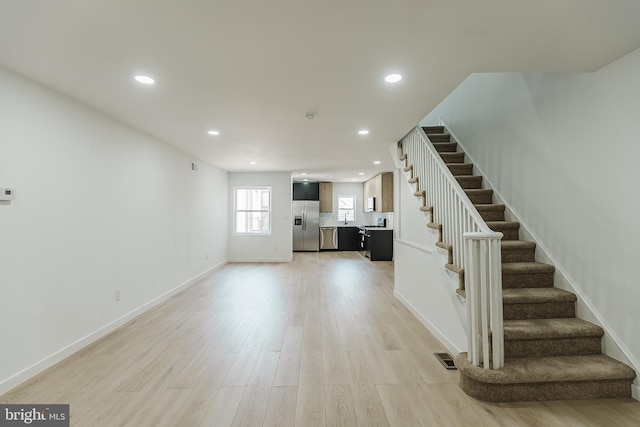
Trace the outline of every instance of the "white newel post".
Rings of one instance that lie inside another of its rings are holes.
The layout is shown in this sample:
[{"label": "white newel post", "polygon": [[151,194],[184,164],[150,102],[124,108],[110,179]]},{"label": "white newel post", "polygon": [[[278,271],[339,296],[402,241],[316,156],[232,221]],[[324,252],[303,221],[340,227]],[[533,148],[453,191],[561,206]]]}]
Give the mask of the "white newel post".
[{"label": "white newel post", "polygon": [[[488,232],[465,232],[463,236],[465,243],[465,285],[467,312],[469,330],[468,337],[468,359],[476,366],[481,366],[486,369],[501,369],[504,365],[503,305],[502,298],[501,252],[500,244],[502,233]],[[490,350],[492,354],[492,365],[490,355]]]}]

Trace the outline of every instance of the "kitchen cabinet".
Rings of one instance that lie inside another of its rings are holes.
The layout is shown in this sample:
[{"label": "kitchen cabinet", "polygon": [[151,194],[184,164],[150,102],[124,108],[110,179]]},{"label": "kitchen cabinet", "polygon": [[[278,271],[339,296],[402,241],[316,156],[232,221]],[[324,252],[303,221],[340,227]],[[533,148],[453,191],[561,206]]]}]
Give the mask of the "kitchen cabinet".
[{"label": "kitchen cabinet", "polygon": [[360,251],[360,246],[361,236],[359,233],[359,227],[338,227],[338,250],[343,251]]},{"label": "kitchen cabinet", "polygon": [[366,211],[367,201],[371,198],[375,198],[375,203],[374,212],[393,212],[393,172],[386,172],[377,175],[364,183],[364,193],[365,209]]},{"label": "kitchen cabinet", "polygon": [[376,200],[376,206],[379,202],[379,190],[378,186],[382,182],[378,179],[379,175],[365,182],[363,187],[364,189],[364,211],[367,212],[372,211],[368,207],[368,201],[372,198]]},{"label": "kitchen cabinet", "polygon": [[293,200],[306,200],[319,201],[319,183],[315,182],[293,182]]},{"label": "kitchen cabinet", "polygon": [[330,182],[319,182],[319,195],[320,207],[319,209],[320,213],[333,213],[333,184]]},{"label": "kitchen cabinet", "polygon": [[363,243],[363,249],[366,257],[367,257],[372,261],[391,261],[393,258],[393,230],[385,229],[378,229],[366,228],[365,233],[365,239]]}]

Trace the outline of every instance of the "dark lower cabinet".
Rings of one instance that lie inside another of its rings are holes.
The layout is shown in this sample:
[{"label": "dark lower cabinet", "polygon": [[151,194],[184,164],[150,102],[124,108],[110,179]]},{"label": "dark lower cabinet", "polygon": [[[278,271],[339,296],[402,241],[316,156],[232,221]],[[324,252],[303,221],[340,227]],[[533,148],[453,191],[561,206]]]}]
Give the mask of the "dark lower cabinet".
[{"label": "dark lower cabinet", "polygon": [[338,227],[338,250],[343,251],[360,251],[360,236],[358,227]]},{"label": "dark lower cabinet", "polygon": [[393,257],[393,230],[385,230],[367,229],[366,234],[366,240],[364,244],[364,249],[365,255],[372,261],[392,261]]}]

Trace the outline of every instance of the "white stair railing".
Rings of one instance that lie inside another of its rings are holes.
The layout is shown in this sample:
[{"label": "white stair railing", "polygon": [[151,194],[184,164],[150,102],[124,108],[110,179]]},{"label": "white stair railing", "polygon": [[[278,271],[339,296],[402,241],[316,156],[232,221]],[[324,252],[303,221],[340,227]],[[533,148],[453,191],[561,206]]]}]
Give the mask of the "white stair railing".
[{"label": "white stair railing", "polygon": [[464,270],[468,329],[468,359],[476,366],[487,368],[500,369],[504,363],[501,262],[500,241],[503,235],[490,229],[448,168],[422,128],[418,126],[405,136],[400,142],[403,152],[407,157],[407,164],[412,166],[412,175],[418,178],[418,189],[424,191],[425,205],[432,207],[432,221],[442,225],[442,241],[452,245],[453,264]]},{"label": "white stair railing", "polygon": [[[465,254],[467,261],[465,271],[465,289],[467,300],[466,304],[468,328],[468,358],[476,367],[481,365],[486,369],[490,368],[497,369],[503,368],[504,362],[503,312],[501,269],[501,252],[500,241],[503,233],[465,232],[463,236],[465,241]],[[490,348],[492,352],[492,366],[490,362]],[[488,345],[491,336],[491,349]]]}]

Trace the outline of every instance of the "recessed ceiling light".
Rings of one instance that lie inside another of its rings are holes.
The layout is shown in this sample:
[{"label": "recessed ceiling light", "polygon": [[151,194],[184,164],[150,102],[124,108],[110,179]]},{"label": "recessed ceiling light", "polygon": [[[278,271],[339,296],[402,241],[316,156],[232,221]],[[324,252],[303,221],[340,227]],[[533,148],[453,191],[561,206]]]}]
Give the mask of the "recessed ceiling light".
[{"label": "recessed ceiling light", "polygon": [[300,174],[303,176],[306,176],[308,174],[304,172]]},{"label": "recessed ceiling light", "polygon": [[215,136],[220,135],[220,132],[216,130],[209,130],[207,133],[210,135]]},{"label": "recessed ceiling light", "polygon": [[402,79],[402,75],[393,73],[395,74],[390,74],[385,77],[384,80],[389,83],[395,83],[401,80]]},{"label": "recessed ceiling light", "polygon": [[145,75],[139,74],[141,75],[136,75],[134,78],[136,81],[142,84],[148,85],[152,85],[155,83],[155,79],[147,75]]},{"label": "recessed ceiling light", "polygon": [[373,162],[376,166],[377,165],[381,164],[381,161],[375,161]]},{"label": "recessed ceiling light", "polygon": [[364,130],[360,130],[359,129],[358,134],[362,135],[366,135],[369,134],[369,130],[363,129]]},{"label": "recessed ceiling light", "polygon": [[365,175],[363,174],[365,173],[361,172],[357,174],[360,176]]},{"label": "recessed ceiling light", "polygon": [[258,163],[254,161],[250,161],[249,164],[254,165],[256,165]]}]

